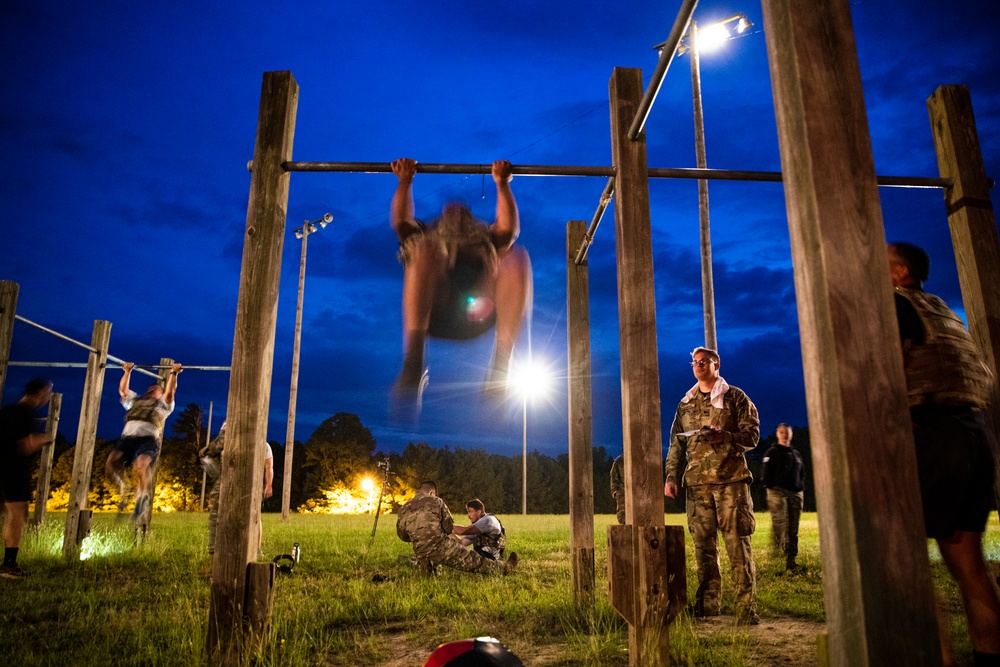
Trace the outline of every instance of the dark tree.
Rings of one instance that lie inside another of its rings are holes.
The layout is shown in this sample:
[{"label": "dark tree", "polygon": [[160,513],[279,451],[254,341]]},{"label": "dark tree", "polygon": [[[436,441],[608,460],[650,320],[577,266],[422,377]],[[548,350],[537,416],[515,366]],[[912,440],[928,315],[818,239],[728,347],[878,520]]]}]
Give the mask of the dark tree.
[{"label": "dark tree", "polygon": [[360,476],[369,472],[373,465],[376,442],[370,431],[361,422],[357,415],[346,413],[338,413],[323,422],[313,433],[302,449],[304,479],[303,490],[307,498],[318,496],[322,489],[329,489],[339,485],[350,485]]}]

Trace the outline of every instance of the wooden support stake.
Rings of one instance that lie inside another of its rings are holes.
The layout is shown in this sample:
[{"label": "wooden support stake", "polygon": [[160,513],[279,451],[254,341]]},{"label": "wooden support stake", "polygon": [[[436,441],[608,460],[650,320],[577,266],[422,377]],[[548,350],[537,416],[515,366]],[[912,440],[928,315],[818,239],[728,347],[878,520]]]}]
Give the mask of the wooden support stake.
[{"label": "wooden support stake", "polygon": [[849,0],[763,0],[763,8],[791,242],[820,524],[830,666],[857,667],[905,664],[941,665],[937,629],[900,346],[861,78],[851,22]]},{"label": "wooden support stake", "polygon": [[79,544],[80,513],[87,509],[97,429],[112,322],[104,321],[95,321],[92,337],[91,347],[97,351],[89,354],[73,462],[73,468],[63,547],[63,555],[68,560],[78,560],[80,551]]},{"label": "wooden support stake", "polygon": [[[969,92],[967,86],[950,85],[939,87],[927,101],[940,175],[952,181],[952,187],[945,189],[944,195],[966,316],[970,331],[995,378],[1000,378],[998,363],[1000,359],[1000,292],[997,287],[1000,282],[1000,244],[990,192],[989,180],[986,175]],[[989,419],[994,433],[994,446],[1000,446],[1000,383],[996,383]],[[1000,499],[1000,451],[994,451],[997,495]]]},{"label": "wooden support stake", "polygon": [[664,529],[661,415],[660,410],[653,265],[645,135],[632,142],[627,135],[631,119],[635,117],[643,95],[641,70],[615,68],[609,87],[611,116],[612,160],[616,170],[616,195],[615,218],[620,337],[624,470],[626,485],[626,522],[642,532],[633,565],[636,581],[636,623],[629,626],[630,665],[666,665],[669,660],[669,640],[667,628],[663,621],[665,609],[659,607],[666,594],[663,569],[653,566],[648,558],[650,546],[644,531]]},{"label": "wooden support stake", "polygon": [[255,563],[248,563],[247,568],[245,606],[245,618],[252,644],[247,647],[251,652],[262,649],[270,632],[273,603],[273,595],[276,567],[274,563]]},{"label": "wooden support stake", "polygon": [[8,280],[0,280],[0,398],[2,398],[4,389],[7,370],[10,357],[10,350],[14,327],[19,287],[18,283]]},{"label": "wooden support stake", "polygon": [[593,612],[595,600],[593,465],[592,424],[592,397],[589,304],[589,280],[587,263],[575,264],[575,257],[586,233],[586,221],[570,221],[567,225],[567,298],[569,453],[569,505],[571,525],[572,577],[574,604],[581,610]]},{"label": "wooden support stake", "polygon": [[264,73],[254,155],[237,310],[227,414],[227,437],[222,463],[218,533],[211,586],[207,650],[210,664],[238,665],[247,639],[240,630],[244,622],[247,565],[257,557],[263,470],[263,449],[266,439],[281,261],[284,238],[289,176],[281,164],[291,159],[298,87],[289,71]]},{"label": "wooden support stake", "polygon": [[48,443],[41,449],[34,510],[32,520],[33,525],[40,526],[44,521],[46,510],[47,500],[49,496],[55,442],[61,410],[62,393],[53,393],[49,403],[45,431]]},{"label": "wooden support stake", "polygon": [[681,526],[665,526],[666,575],[668,600],[667,604],[666,623],[672,622],[677,615],[687,607],[687,585],[685,541],[685,528]]}]

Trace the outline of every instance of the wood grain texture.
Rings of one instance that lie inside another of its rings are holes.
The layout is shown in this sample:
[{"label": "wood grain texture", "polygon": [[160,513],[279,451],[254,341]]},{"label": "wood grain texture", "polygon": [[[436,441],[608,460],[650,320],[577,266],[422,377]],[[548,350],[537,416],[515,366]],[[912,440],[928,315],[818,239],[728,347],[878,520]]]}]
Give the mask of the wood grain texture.
[{"label": "wood grain texture", "polygon": [[63,395],[59,393],[53,393],[49,402],[45,428],[45,432],[49,442],[42,449],[40,455],[38,475],[34,509],[32,519],[33,525],[40,526],[45,519],[47,500],[49,496],[54,452],[54,445],[61,413],[62,399]]},{"label": "wood grain texture", "polygon": [[763,7],[791,241],[820,524],[830,665],[858,667],[893,664],[940,665],[929,566],[916,473],[916,467],[878,193],[848,0],[764,0]]},{"label": "wood grain texture", "polygon": [[595,578],[594,565],[594,515],[592,425],[592,397],[589,298],[589,276],[587,263],[575,264],[575,255],[586,233],[586,222],[577,220],[567,223],[567,307],[568,367],[569,506],[571,527],[572,577],[574,604],[581,609],[593,610]]},{"label": "wood grain texture", "polygon": [[8,280],[0,280],[0,397],[3,393],[10,355],[10,350],[13,333],[19,289],[18,283]]}]

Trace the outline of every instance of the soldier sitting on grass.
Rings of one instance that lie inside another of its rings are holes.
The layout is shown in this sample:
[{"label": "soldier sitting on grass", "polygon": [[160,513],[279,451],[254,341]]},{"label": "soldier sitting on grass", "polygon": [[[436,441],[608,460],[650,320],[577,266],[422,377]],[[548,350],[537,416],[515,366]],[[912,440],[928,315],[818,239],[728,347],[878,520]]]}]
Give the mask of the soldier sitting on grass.
[{"label": "soldier sitting on grass", "polygon": [[484,557],[493,560],[499,560],[502,556],[506,546],[506,535],[505,530],[498,518],[486,512],[484,503],[478,499],[472,499],[466,503],[467,516],[472,524],[468,526],[453,526],[453,535],[457,536],[463,546],[472,546],[474,551]]},{"label": "soldier sitting on grass", "polygon": [[426,572],[435,572],[438,565],[443,565],[463,571],[484,574],[507,574],[514,571],[518,562],[517,554],[512,552],[507,561],[491,560],[474,551],[467,550],[451,537],[454,526],[453,518],[445,502],[437,496],[437,487],[433,481],[424,481],[420,486],[417,495],[401,508],[398,515],[396,530],[400,539],[412,543],[417,567]]}]

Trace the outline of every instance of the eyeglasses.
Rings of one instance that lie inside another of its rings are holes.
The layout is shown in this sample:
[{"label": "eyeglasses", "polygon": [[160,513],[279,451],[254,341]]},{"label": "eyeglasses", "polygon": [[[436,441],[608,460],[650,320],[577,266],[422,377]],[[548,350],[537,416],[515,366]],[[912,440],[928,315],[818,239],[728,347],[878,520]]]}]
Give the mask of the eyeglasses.
[{"label": "eyeglasses", "polygon": [[700,360],[695,360],[689,363],[693,367],[701,367],[703,368],[715,363],[715,361],[711,359],[702,359]]}]

